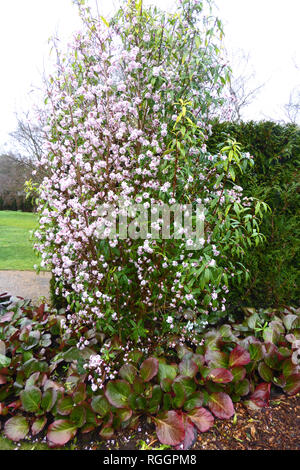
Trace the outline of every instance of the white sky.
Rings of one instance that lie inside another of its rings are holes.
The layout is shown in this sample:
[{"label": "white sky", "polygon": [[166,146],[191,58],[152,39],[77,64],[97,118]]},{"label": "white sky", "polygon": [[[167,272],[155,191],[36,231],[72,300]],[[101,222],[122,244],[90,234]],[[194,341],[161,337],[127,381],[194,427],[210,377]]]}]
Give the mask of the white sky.
[{"label": "white sky", "polygon": [[[267,83],[255,102],[249,108],[245,114],[245,118],[258,120],[264,118],[283,119],[282,106],[288,102],[289,95],[293,88],[300,85],[299,73],[294,64],[300,65],[300,30],[299,26],[300,12],[300,0],[215,0],[219,10],[219,14],[225,26],[225,45],[233,53],[241,49],[250,54],[249,70],[256,72],[256,84]],[[15,112],[25,111],[30,108],[32,100],[31,90],[41,84],[41,77],[49,62],[49,51],[48,38],[56,33],[64,42],[81,24],[71,0],[0,0],[0,52],[1,62],[0,85],[0,148],[9,139],[8,134],[15,129]],[[106,14],[112,7],[116,0],[98,0],[100,10]],[[174,0],[146,0],[161,6],[174,8]],[[96,1],[90,0],[92,4]]]}]

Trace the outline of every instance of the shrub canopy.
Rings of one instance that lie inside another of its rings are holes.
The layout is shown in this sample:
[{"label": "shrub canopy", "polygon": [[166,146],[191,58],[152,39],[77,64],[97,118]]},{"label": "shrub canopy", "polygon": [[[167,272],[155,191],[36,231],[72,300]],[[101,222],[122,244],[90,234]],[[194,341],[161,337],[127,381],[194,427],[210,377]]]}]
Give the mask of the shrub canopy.
[{"label": "shrub canopy", "polygon": [[[49,120],[45,127],[46,137],[42,162],[50,172],[40,187],[39,209],[41,213],[37,247],[42,253],[44,265],[50,265],[56,281],[56,294],[61,293],[68,305],[67,327],[80,331],[92,323],[103,333],[137,340],[146,335],[155,321],[160,331],[199,331],[209,322],[214,322],[226,313],[226,297],[232,277],[244,278],[248,276],[241,263],[246,247],[261,240],[259,225],[262,212],[253,209],[257,202],[243,195],[243,188],[234,184],[237,172],[245,170],[252,160],[241,152],[237,142],[229,140],[220,153],[211,156],[206,149],[208,115],[222,100],[222,91],[229,73],[220,56],[220,38],[223,30],[218,19],[203,14],[203,2],[182,0],[175,15],[166,14],[155,8],[144,9],[142,2],[126,4],[108,23],[104,18],[94,19],[88,8],[80,2],[83,30],[75,36],[67,55],[60,58],[56,76],[52,77],[47,99]],[[159,210],[165,205],[180,204],[189,212],[201,203],[205,217],[204,232],[199,249],[191,251],[187,245],[194,240],[142,237],[135,228],[136,219],[132,216],[134,236],[123,239],[113,232],[105,211],[99,214],[99,205],[116,218],[138,203],[148,210]],[[87,341],[82,335],[79,344]],[[105,231],[106,239],[98,234]]]}]

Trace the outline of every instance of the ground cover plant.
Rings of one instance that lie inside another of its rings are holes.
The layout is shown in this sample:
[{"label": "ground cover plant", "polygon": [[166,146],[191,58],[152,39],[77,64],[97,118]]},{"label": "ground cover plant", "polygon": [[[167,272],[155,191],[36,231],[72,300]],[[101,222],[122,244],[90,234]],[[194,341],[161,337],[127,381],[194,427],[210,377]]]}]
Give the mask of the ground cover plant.
[{"label": "ground cover plant", "polygon": [[0,211],[0,270],[34,270],[34,265],[37,265],[40,261],[34,252],[32,245],[31,234],[37,227],[38,223],[38,219],[36,214],[20,212],[18,211]]},{"label": "ground cover plant", "polygon": [[[215,418],[228,419],[234,415],[234,403],[242,399],[249,408],[256,410],[268,405],[271,386],[281,389],[290,396],[300,392],[299,348],[300,334],[300,312],[294,309],[283,311],[258,311],[246,309],[244,322],[230,321],[215,329],[210,329],[199,336],[199,346],[195,345],[179,336],[171,334],[153,338],[150,344],[146,341],[138,347],[124,348],[117,337],[106,340],[94,330],[85,331],[90,344],[80,351],[76,346],[76,334],[66,334],[61,325],[64,320],[64,311],[56,312],[44,304],[37,307],[30,306],[29,302],[16,299],[0,311],[0,414],[6,436],[17,443],[28,435],[33,437],[41,433],[47,436],[48,445],[53,447],[65,445],[79,433],[90,433],[96,429],[102,439],[110,439],[119,431],[125,429],[136,430],[142,417],[154,425],[159,442],[184,450],[192,446],[198,435],[212,428]],[[99,378],[104,385],[95,390],[94,385]]]}]

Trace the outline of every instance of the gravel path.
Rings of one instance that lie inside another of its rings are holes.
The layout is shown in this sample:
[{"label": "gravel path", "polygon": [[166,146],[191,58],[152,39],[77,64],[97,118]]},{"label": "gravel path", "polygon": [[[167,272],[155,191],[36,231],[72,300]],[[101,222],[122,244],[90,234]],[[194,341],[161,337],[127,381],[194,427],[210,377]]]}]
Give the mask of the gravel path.
[{"label": "gravel path", "polygon": [[49,282],[51,277],[51,273],[47,272],[41,272],[38,276],[35,272],[29,271],[10,271],[0,271],[0,294],[6,292],[12,295],[16,296],[20,296],[33,301],[37,301],[41,296],[49,298]]}]

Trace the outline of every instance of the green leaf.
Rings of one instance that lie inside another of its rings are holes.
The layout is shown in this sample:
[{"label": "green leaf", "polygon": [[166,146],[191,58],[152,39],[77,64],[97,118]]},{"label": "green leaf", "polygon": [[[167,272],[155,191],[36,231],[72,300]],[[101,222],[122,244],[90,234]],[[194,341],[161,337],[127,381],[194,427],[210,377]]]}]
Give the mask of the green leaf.
[{"label": "green leaf", "polygon": [[119,372],[119,374],[123,379],[127,381],[132,385],[137,374],[137,368],[130,364],[124,364],[121,368]]},{"label": "green leaf", "polygon": [[73,408],[73,402],[74,404],[72,397],[68,396],[65,396],[58,401],[57,405],[57,409],[58,413],[64,416],[70,414]]},{"label": "green leaf", "polygon": [[35,420],[32,425],[31,428],[32,435],[34,436],[41,432],[44,428],[47,422],[47,418],[43,416]]},{"label": "green leaf", "polygon": [[42,393],[40,389],[34,386],[31,387],[24,390],[20,393],[20,396],[22,403],[23,408],[25,411],[35,413],[39,411],[42,397]]},{"label": "green leaf", "polygon": [[169,365],[159,361],[158,375],[158,379],[160,383],[163,379],[169,378],[168,379],[174,380],[177,374],[177,366],[175,365]]},{"label": "green leaf", "polygon": [[271,382],[273,378],[273,374],[274,375],[272,370],[268,365],[263,362],[260,362],[258,366],[258,370],[259,374],[263,380],[267,382]]},{"label": "green leaf", "polygon": [[79,405],[75,407],[74,407],[70,415],[70,421],[75,424],[77,428],[79,428],[85,425],[86,421],[86,411],[84,407],[85,406]]},{"label": "green leaf", "polygon": [[7,421],[6,422],[4,426],[4,433],[6,437],[16,442],[17,442],[25,438],[29,431],[29,426],[27,421],[25,417],[21,416],[16,416],[11,418]]},{"label": "green leaf", "polygon": [[174,396],[172,401],[174,408],[182,408],[182,407],[184,404],[186,398],[185,389],[181,383],[179,382],[174,382],[172,386],[172,389],[174,393]]},{"label": "green leaf", "polygon": [[184,404],[184,408],[186,411],[190,411],[194,409],[194,408],[198,408],[202,406],[203,402],[203,393],[201,392],[195,392],[190,395],[189,399],[186,400]]},{"label": "green leaf", "polygon": [[0,354],[0,369],[9,367],[10,363],[11,363],[11,359],[7,357],[2,354]]},{"label": "green leaf", "polygon": [[182,376],[191,377],[195,377],[195,376],[199,370],[197,364],[190,358],[185,358],[180,362],[179,367],[179,371]]},{"label": "green leaf", "polygon": [[91,403],[92,408],[100,417],[104,417],[110,410],[110,405],[106,397],[102,396],[94,396]]},{"label": "green leaf", "polygon": [[128,398],[131,393],[131,388],[128,382],[121,380],[109,381],[106,387],[105,395],[108,400],[111,404],[117,408],[123,408],[128,407]]}]

